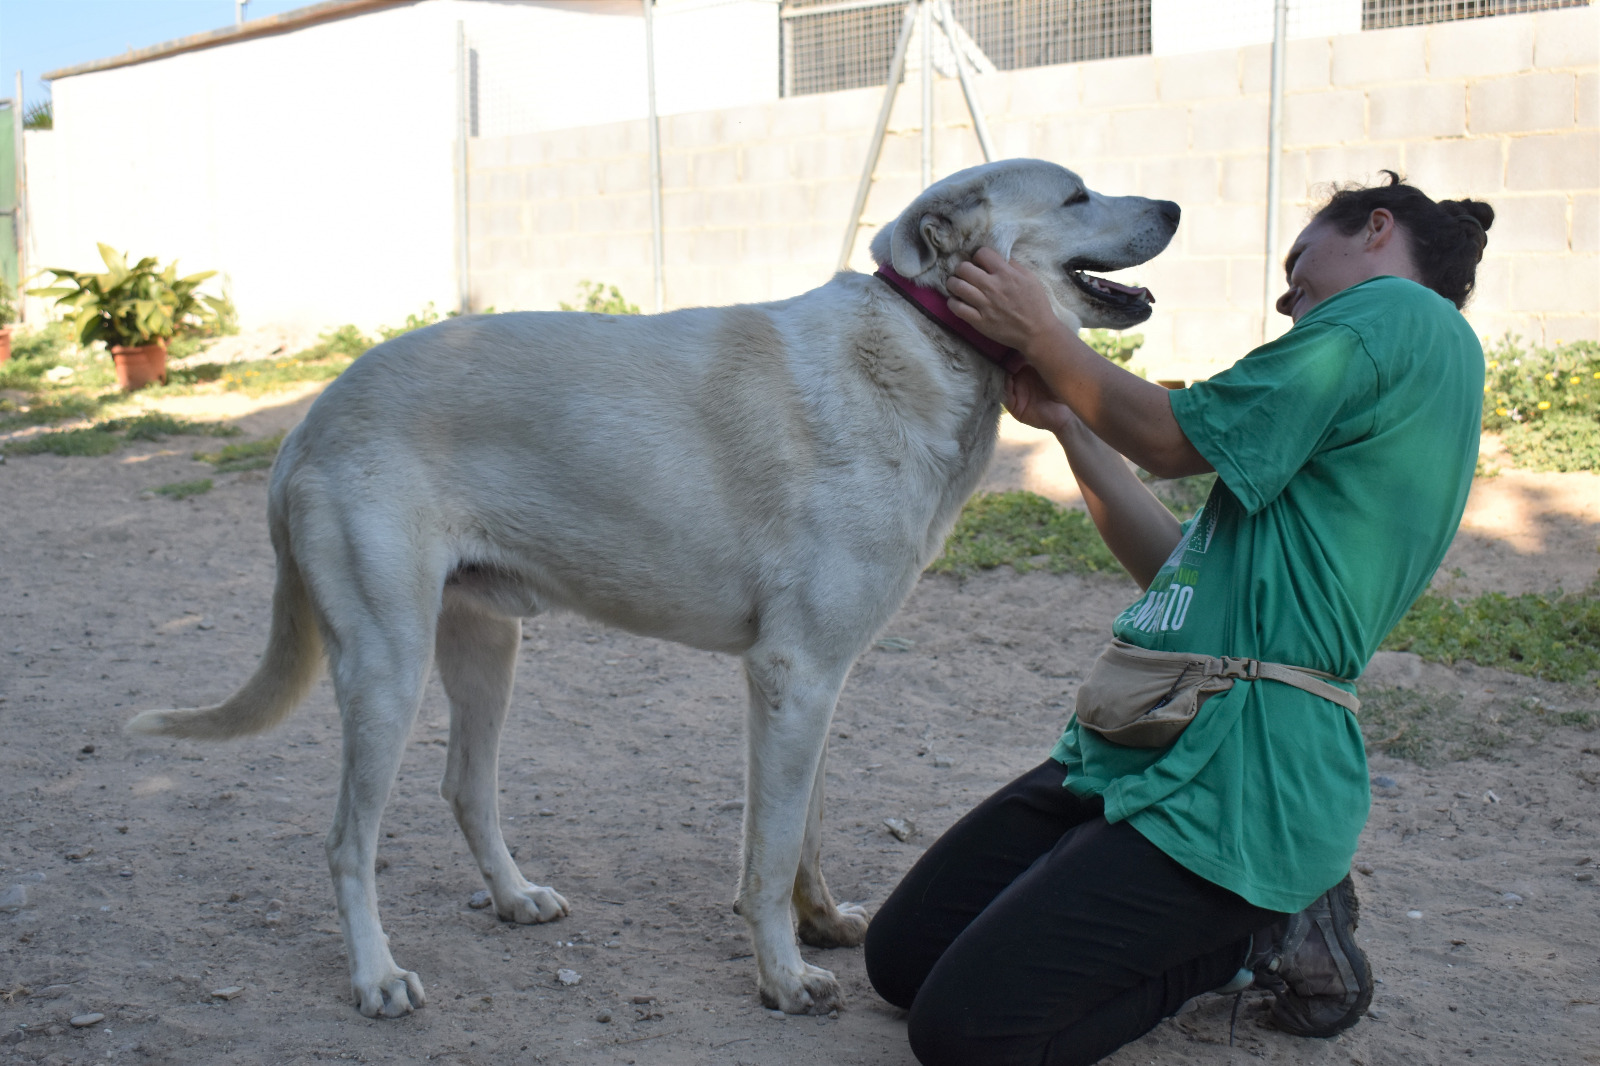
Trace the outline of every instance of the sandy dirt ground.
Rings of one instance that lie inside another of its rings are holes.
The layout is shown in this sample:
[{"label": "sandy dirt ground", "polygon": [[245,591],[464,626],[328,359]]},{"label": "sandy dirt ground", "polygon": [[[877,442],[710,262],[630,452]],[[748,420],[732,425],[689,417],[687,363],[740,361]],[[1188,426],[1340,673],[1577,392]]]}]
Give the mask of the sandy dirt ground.
[{"label": "sandy dirt ground", "polygon": [[[500,771],[505,833],[525,871],[572,901],[571,918],[544,926],[511,926],[468,904],[481,883],[438,790],[448,713],[437,683],[430,684],[385,821],[377,885],[395,956],[426,983],[428,1007],[400,1021],[366,1020],[353,1010],[321,844],[331,816],[340,753],[336,713],[326,681],[275,734],[224,745],[132,739],[119,727],[137,709],[217,701],[248,675],[265,640],[272,573],[262,472],[220,476],[213,492],[175,504],[146,490],[209,474],[189,453],[212,442],[179,439],[95,459],[13,458],[0,469],[0,1064],[412,1062],[911,1065],[902,1014],[873,995],[857,949],[803,952],[839,974],[850,1002],[836,1017],[775,1017],[757,1002],[747,936],[731,909],[740,825],[743,684],[737,662],[556,615],[528,623]],[[1553,727],[1476,760],[1428,767],[1375,756],[1373,813],[1358,856],[1364,942],[1380,980],[1370,1017],[1334,1041],[1294,1040],[1265,1027],[1260,996],[1246,995],[1234,1047],[1229,1047],[1229,1000],[1210,996],[1106,1061],[1116,1064],[1600,1064],[1600,733]],[[836,895],[876,906],[932,839],[991,789],[1042,760],[1068,715],[1076,687],[1134,586],[1124,578],[1016,574],[1006,568],[964,580],[927,576],[846,685],[832,731],[824,862]],[[1439,582],[1461,591],[1584,588],[1596,575],[1600,477],[1514,474],[1483,480]],[[1452,694],[1486,708],[1538,699],[1551,708],[1594,707],[1596,691],[1382,653],[1366,683]],[[1024,485],[1068,501],[1074,494],[1050,443],[1008,426],[988,488]],[[254,439],[296,422],[310,400],[228,410]],[[903,843],[883,826],[891,816],[917,830]]]}]

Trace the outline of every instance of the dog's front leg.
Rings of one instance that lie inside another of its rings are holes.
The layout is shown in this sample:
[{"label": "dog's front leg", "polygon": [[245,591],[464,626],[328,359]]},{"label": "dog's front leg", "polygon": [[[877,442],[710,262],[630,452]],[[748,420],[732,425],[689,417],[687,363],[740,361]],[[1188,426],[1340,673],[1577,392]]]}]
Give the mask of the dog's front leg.
[{"label": "dog's front leg", "polygon": [[833,972],[808,964],[800,956],[791,918],[791,899],[806,834],[806,823],[833,709],[849,664],[819,664],[797,649],[776,647],[764,642],[745,654],[745,664],[750,693],[748,720],[748,759],[742,869],[737,908],[749,925],[758,972],[758,990],[764,1005],[790,1013],[826,1013],[842,1004],[842,993]]},{"label": "dog's front leg", "polygon": [[825,741],[814,777],[798,869],[793,888],[793,904],[798,920],[798,933],[801,941],[810,946],[828,948],[857,946],[864,941],[869,921],[865,908],[855,903],[837,904],[833,898],[823,876],[820,859],[827,746]]}]

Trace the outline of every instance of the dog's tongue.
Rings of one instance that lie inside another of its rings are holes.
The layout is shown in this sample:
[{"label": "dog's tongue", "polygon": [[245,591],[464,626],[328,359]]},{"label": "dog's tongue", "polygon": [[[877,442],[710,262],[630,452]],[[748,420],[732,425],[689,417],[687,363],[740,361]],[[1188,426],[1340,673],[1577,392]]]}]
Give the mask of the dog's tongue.
[{"label": "dog's tongue", "polygon": [[1104,287],[1123,294],[1137,297],[1153,304],[1155,300],[1153,293],[1146,287],[1135,287],[1124,285],[1106,278],[1097,278],[1098,283]]}]

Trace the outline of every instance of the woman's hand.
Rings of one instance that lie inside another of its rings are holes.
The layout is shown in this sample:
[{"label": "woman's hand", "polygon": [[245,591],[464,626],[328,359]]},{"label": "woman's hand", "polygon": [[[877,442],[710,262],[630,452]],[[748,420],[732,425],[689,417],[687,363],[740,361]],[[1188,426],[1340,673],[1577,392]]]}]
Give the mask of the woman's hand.
[{"label": "woman's hand", "polygon": [[1007,378],[1005,389],[1005,406],[1015,420],[1030,426],[1057,434],[1078,423],[1077,416],[1052,391],[1033,367],[1026,366]]},{"label": "woman's hand", "polygon": [[1076,326],[1064,323],[1058,317],[1042,284],[1027,267],[1005,258],[992,248],[979,249],[971,261],[960,263],[947,283],[950,310],[990,338],[1027,354],[1041,338],[1057,331],[1076,332]]}]

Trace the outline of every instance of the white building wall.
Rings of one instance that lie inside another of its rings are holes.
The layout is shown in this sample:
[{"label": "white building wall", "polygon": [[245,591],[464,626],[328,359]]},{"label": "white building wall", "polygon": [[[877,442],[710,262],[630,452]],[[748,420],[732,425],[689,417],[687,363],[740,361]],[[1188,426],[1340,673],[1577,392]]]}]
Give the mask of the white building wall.
[{"label": "white building wall", "polygon": [[215,269],[227,275],[244,324],[275,322],[302,325],[392,322],[430,301],[450,307],[455,290],[453,169],[455,33],[448,3],[417,3],[114,69],[59,79],[53,85],[55,130],[29,135],[29,178],[35,266],[98,268],[97,241],[134,254],[180,259],[184,271]]},{"label": "white building wall", "polygon": [[[499,0],[461,4],[469,45],[476,54],[477,136],[494,137],[595,125],[646,117],[647,109],[645,34],[640,0]],[[776,99],[779,91],[778,8],[776,0],[659,0],[655,14],[657,111],[663,115],[760,103]]]},{"label": "white building wall", "polygon": [[[1281,278],[1281,256],[1333,182],[1378,180],[1380,168],[1397,168],[1435,198],[1489,199],[1498,213],[1468,319],[1482,336],[1513,330],[1533,342],[1600,338],[1600,8],[1588,7],[1302,39],[1289,43],[1281,224],[1269,270]],[[991,74],[975,79],[1000,157],[1046,157],[1076,169],[1098,190],[1175,199],[1185,211],[1170,249],[1122,279],[1150,285],[1159,298],[1140,360],[1153,378],[1204,378],[1289,323],[1263,311],[1269,45],[1256,44],[1196,54],[1128,57]],[[823,283],[833,270],[883,90],[875,87],[675,116],[662,121],[667,306],[779,299]],[[650,217],[642,121],[474,141],[471,159],[471,259],[475,302],[503,309],[548,309],[575,298],[582,278],[612,284],[643,305],[651,292]],[[875,228],[889,222],[919,191],[920,106],[914,81],[899,93],[850,264],[869,269],[866,246]],[[935,178],[981,161],[958,84],[946,79],[936,84]]]},{"label": "white building wall", "polygon": [[[645,116],[646,94],[642,14],[638,0],[421,0],[332,21],[54,81],[55,129],[27,134],[33,265],[98,270],[97,241],[138,256],[180,259],[183,271],[214,269],[227,275],[243,324],[393,324],[431,301],[443,310],[457,303],[454,144],[456,138],[457,20],[479,51],[479,88],[501,87],[500,111],[479,95],[480,132],[572,127]],[[770,0],[664,0],[657,23],[662,112],[764,101],[777,97],[777,8]],[[515,71],[520,81],[492,81],[496,69]]]}]

